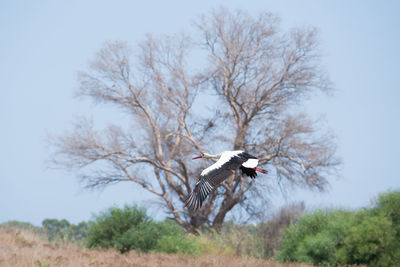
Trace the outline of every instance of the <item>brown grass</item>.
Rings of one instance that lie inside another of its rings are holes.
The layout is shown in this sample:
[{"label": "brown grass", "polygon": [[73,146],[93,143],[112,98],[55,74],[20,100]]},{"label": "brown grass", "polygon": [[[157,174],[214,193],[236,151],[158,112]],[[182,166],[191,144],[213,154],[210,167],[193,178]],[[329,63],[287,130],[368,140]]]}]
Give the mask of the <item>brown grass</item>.
[{"label": "brown grass", "polygon": [[218,255],[205,255],[195,258],[189,256],[176,254],[139,254],[133,251],[125,254],[121,254],[115,250],[110,249],[106,250],[91,250],[73,245],[61,245],[47,242],[38,235],[27,231],[16,230],[4,228],[0,228],[0,266],[33,266],[37,267],[58,266],[111,266],[115,267],[122,266],[175,266],[188,266],[192,267],[221,266],[225,267],[234,266],[309,266],[302,264],[279,264],[275,262],[258,259],[237,257]]}]

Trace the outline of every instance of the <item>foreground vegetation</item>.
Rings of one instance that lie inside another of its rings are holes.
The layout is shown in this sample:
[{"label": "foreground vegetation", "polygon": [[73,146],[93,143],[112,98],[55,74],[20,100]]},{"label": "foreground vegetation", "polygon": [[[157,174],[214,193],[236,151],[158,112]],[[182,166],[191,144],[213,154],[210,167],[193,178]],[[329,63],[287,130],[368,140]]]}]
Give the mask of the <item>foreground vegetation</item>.
[{"label": "foreground vegetation", "polygon": [[380,195],[375,203],[371,208],[367,208],[355,211],[337,210],[319,210],[301,217],[297,223],[288,227],[283,238],[281,250],[278,252],[277,257],[280,261],[286,261],[307,262],[315,264],[332,265],[367,264],[373,266],[400,266],[400,191]]},{"label": "foreground vegetation", "polygon": [[[44,220],[41,227],[36,227],[28,223],[10,222],[3,224],[0,228],[0,265],[20,266],[20,262],[27,261],[32,254],[38,262],[36,266],[63,265],[108,265],[114,261],[121,265],[132,264],[144,266],[171,265],[208,264],[211,258],[212,266],[227,265],[244,266],[276,266],[276,261],[283,263],[298,262],[328,266],[347,265],[400,266],[400,191],[382,193],[371,207],[353,211],[335,209],[319,210],[304,214],[304,205],[288,205],[266,222],[255,225],[238,225],[231,222],[225,223],[220,233],[206,227],[196,235],[188,234],[177,224],[170,220],[157,222],[147,215],[145,209],[135,206],[126,206],[122,208],[113,207],[95,216],[93,220],[75,225],[65,220],[48,219]],[[176,254],[171,257],[164,254]]]},{"label": "foreground vegetation", "polygon": [[59,266],[111,266],[115,267],[124,266],[146,266],[150,267],[157,266],[169,267],[182,266],[212,266],[216,267],[237,266],[277,266],[292,266],[297,267],[308,266],[304,264],[279,264],[273,261],[244,257],[222,255],[218,254],[205,254],[197,257],[179,254],[151,253],[139,253],[133,250],[122,254],[118,251],[113,249],[89,249],[80,247],[72,243],[59,244],[54,242],[50,242],[43,238],[40,234],[25,230],[10,229],[3,226],[0,229],[0,266],[36,267]]},{"label": "foreground vegetation", "polygon": [[212,229],[205,228],[197,235],[187,234],[181,227],[171,220],[156,222],[146,214],[145,210],[136,206],[126,206],[122,208],[112,207],[98,214],[89,222],[82,222],[76,225],[72,224],[65,220],[47,219],[42,222],[42,227],[36,227],[29,223],[15,222],[9,222],[1,225],[7,229],[25,230],[35,233],[50,242],[58,244],[74,244],[80,247],[95,248],[113,248],[122,253],[126,253],[133,249],[139,252],[188,254],[195,257],[205,254],[217,254],[231,256],[240,256],[269,259],[273,256],[274,252],[279,246],[283,234],[283,230],[296,220],[304,210],[304,204],[292,204],[283,208],[278,212],[267,222],[256,225],[238,225],[231,222],[225,222],[219,234]]}]

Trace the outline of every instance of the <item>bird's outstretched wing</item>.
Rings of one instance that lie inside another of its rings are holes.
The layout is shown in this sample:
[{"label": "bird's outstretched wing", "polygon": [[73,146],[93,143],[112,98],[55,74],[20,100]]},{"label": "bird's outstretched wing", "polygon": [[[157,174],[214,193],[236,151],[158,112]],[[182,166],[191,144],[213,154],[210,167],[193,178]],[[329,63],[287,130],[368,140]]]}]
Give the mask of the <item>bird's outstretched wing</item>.
[{"label": "bird's outstretched wing", "polygon": [[[231,157],[227,160],[221,157],[219,161],[212,165],[204,171],[202,173],[192,192],[190,193],[185,202],[185,206],[192,210],[196,210],[201,207],[204,201],[210,192],[214,190],[218,185],[231,175],[232,175],[234,170],[238,169],[247,159],[239,154]],[[224,163],[222,165],[221,162],[223,159]]]},{"label": "bird's outstretched wing", "polygon": [[210,192],[214,190],[220,183],[233,174],[233,171],[229,169],[221,169],[221,168],[211,172],[208,174],[200,177],[193,190],[186,199],[185,204],[188,208],[192,210],[196,210],[201,207],[204,201]]}]

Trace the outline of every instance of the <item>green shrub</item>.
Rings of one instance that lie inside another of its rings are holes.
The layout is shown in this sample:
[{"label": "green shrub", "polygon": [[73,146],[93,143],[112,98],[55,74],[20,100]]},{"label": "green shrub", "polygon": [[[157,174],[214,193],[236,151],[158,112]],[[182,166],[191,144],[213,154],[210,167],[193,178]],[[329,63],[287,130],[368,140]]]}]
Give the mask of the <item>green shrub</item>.
[{"label": "green shrub", "polygon": [[169,253],[180,253],[185,254],[198,255],[200,250],[197,241],[194,239],[188,238],[181,227],[170,219],[162,222],[153,222],[151,218],[147,216],[145,210],[136,206],[126,206],[122,209],[116,208],[112,208],[95,217],[95,221],[91,222],[87,239],[87,245],[89,248],[98,247],[113,247],[123,253],[134,249],[138,251],[149,252],[153,251]]},{"label": "green shrub", "polygon": [[311,262],[314,264],[328,264],[333,262],[332,256],[331,252],[333,251],[335,244],[330,236],[328,232],[321,232],[313,236],[307,236],[300,244],[296,252],[297,259],[301,262]]},{"label": "green shrub", "polygon": [[400,244],[398,228],[400,205],[400,192],[390,192],[379,196],[376,206],[369,209],[364,209],[353,212],[340,210],[335,210],[317,211],[313,213],[302,216],[296,224],[291,226],[286,229],[281,248],[277,253],[276,258],[281,261],[292,261],[326,265],[366,264],[376,266],[391,266],[400,265]]},{"label": "green shrub", "polygon": [[184,229],[175,222],[171,220],[166,220],[156,224],[160,230],[161,236],[158,240],[155,248],[153,251],[159,252],[170,253],[174,253],[187,254],[191,255],[196,256],[200,255],[200,243],[198,239],[185,233]]},{"label": "green shrub", "polygon": [[194,237],[186,236],[182,234],[176,235],[165,235],[161,237],[157,244],[155,251],[167,253],[173,253],[186,254],[194,256],[198,256],[201,253],[199,241]]},{"label": "green shrub", "polygon": [[334,249],[335,247],[340,245],[346,233],[347,224],[350,223],[352,214],[351,212],[339,210],[327,210],[325,211],[317,211],[311,214],[304,215],[295,225],[291,225],[286,231],[282,243],[282,247],[276,257],[281,261],[292,261],[307,262],[315,264],[331,264],[335,262]]},{"label": "green shrub", "polygon": [[131,206],[125,205],[122,209],[115,207],[113,207],[95,216],[95,221],[90,222],[86,243],[89,248],[100,247],[113,247],[123,252],[129,251],[132,248],[136,248],[137,244],[136,238],[128,243],[129,238],[133,236],[136,228],[145,226],[139,226],[142,224],[144,225],[151,222],[151,218],[148,217],[145,210],[136,206]]},{"label": "green shrub", "polygon": [[160,239],[162,235],[158,226],[156,223],[151,222],[149,223],[142,223],[136,226],[131,228],[122,234],[119,238],[115,240],[114,247],[123,252],[130,251],[128,250],[134,249],[146,252],[151,250],[155,248],[159,239]]},{"label": "green shrub", "polygon": [[400,191],[395,191],[387,193],[383,194],[380,194],[377,201],[376,206],[372,211],[372,212],[377,213],[382,213],[383,215],[391,220],[396,232],[397,239],[400,240]]},{"label": "green shrub", "polygon": [[398,265],[400,265],[400,191],[393,191],[388,193],[382,194],[379,197],[374,211],[381,213],[386,217],[391,219],[392,225],[396,233],[394,241],[390,247],[391,254],[393,261]]},{"label": "green shrub", "polygon": [[394,241],[395,233],[390,219],[381,215],[377,216],[371,216],[369,212],[360,212],[355,214],[356,218],[355,223],[349,227],[347,234],[343,241],[343,245],[337,253],[338,255],[338,262],[343,264],[347,263],[352,264],[369,264],[375,266],[393,266],[395,262],[391,262],[391,245]]}]

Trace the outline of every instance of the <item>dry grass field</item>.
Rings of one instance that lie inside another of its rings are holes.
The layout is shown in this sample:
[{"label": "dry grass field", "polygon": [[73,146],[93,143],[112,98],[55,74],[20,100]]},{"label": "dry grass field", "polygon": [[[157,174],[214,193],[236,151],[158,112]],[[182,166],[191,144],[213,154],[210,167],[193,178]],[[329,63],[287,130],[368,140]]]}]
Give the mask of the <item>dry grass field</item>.
[{"label": "dry grass field", "polygon": [[195,258],[189,256],[176,254],[139,254],[133,251],[128,253],[122,254],[112,249],[106,250],[91,250],[73,245],[61,245],[47,242],[39,236],[31,232],[4,228],[0,228],[0,266],[33,266],[37,267],[58,266],[111,266],[115,267],[122,266],[177,266],[188,266],[192,267],[201,266],[213,266],[217,267],[242,266],[309,266],[304,264],[279,264],[275,262],[258,259],[234,257],[221,255],[205,255]]}]

